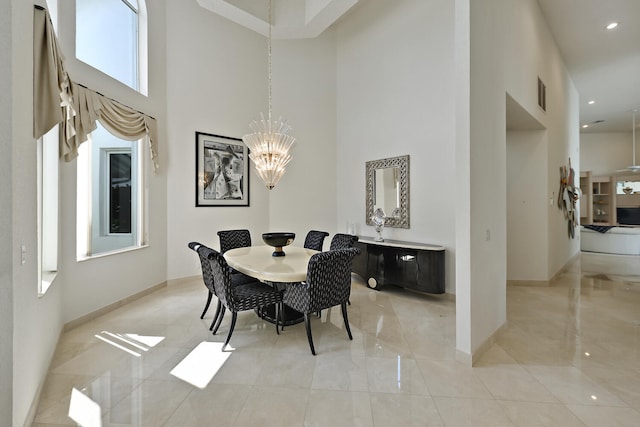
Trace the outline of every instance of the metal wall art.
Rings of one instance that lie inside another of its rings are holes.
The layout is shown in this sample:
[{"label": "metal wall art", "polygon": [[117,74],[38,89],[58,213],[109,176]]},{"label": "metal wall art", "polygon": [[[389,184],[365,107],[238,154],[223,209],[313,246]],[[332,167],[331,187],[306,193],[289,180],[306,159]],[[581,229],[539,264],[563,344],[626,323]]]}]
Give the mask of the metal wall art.
[{"label": "metal wall art", "polygon": [[558,206],[563,212],[568,225],[568,234],[570,238],[575,238],[575,229],[578,224],[578,216],[576,208],[576,204],[581,196],[581,192],[580,187],[575,185],[575,172],[571,165],[571,161],[569,157],[568,164],[560,167],[560,187],[557,202]]}]

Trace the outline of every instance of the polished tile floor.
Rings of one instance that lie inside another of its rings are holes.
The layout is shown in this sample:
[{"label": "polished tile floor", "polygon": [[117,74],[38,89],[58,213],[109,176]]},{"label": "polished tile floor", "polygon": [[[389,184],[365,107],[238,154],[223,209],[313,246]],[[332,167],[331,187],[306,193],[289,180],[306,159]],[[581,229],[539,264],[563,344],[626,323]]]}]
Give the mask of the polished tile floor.
[{"label": "polished tile floor", "polygon": [[207,331],[214,309],[202,320],[198,319],[207,295],[200,279],[166,287],[66,333],[61,338],[42,393],[34,426],[73,425],[140,426],[621,426],[640,426],[640,258],[583,254],[549,286],[508,286],[507,291],[508,326],[473,369],[455,361],[455,303],[448,299],[391,288],[380,292],[369,290],[355,274],[349,314],[354,340],[349,342],[339,309],[326,310],[312,324],[318,356],[310,355],[303,324],[288,327],[278,337],[273,326],[260,321],[253,312],[241,313],[231,341],[233,351],[219,352],[231,318],[228,313],[218,335],[213,336]]}]

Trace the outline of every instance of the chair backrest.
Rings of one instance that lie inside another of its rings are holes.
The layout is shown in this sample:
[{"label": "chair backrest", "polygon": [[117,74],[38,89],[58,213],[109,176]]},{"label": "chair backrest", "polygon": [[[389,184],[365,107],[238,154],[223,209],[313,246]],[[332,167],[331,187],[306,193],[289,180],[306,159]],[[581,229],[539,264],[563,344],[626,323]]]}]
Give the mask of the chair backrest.
[{"label": "chair backrest", "polygon": [[309,303],[308,312],[314,312],[347,302],[349,298],[351,287],[351,270],[353,258],[360,253],[360,249],[355,248],[342,249],[332,250],[316,254],[311,257],[308,265],[307,278],[307,282],[309,293]]},{"label": "chair backrest", "polygon": [[235,230],[228,230],[218,231],[217,233],[219,237],[220,245],[220,253],[223,254],[228,250],[241,247],[247,247],[251,246],[251,236],[249,230],[245,229],[237,229]]},{"label": "chair backrest", "polygon": [[[188,247],[197,253],[199,257],[201,263],[201,267],[203,279],[205,285],[209,290],[215,294],[215,290],[213,276],[209,260],[207,257],[208,252],[213,250],[200,243],[195,241],[189,243]],[[203,248],[202,252],[198,249]]]},{"label": "chair backrest", "polygon": [[332,238],[330,246],[330,250],[343,249],[349,248],[353,247],[355,243],[359,240],[358,236],[347,234],[337,233]]},{"label": "chair backrest", "polygon": [[328,232],[312,230],[307,233],[304,243],[304,248],[313,249],[313,250],[322,251],[323,247],[324,240],[329,234]]},{"label": "chair backrest", "polygon": [[205,246],[201,246],[198,250],[199,254],[207,259],[207,263],[212,275],[215,291],[214,293],[222,303],[231,309],[232,300],[230,270],[224,257],[218,252]]}]

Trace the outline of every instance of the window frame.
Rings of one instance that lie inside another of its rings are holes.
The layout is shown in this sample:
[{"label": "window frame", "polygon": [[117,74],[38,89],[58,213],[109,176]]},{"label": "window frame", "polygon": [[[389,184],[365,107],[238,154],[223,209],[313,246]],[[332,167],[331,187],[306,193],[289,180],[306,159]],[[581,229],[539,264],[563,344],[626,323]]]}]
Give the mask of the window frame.
[{"label": "window frame", "polygon": [[[141,249],[148,246],[148,208],[147,187],[149,168],[145,153],[146,151],[145,138],[134,141],[125,141],[109,133],[103,128],[121,146],[111,147],[105,147],[97,144],[90,133],[88,141],[82,144],[79,150],[77,176],[77,249],[76,257],[78,261]],[[132,232],[127,234],[121,233],[109,233],[109,184],[107,164],[108,153],[121,153],[126,151],[125,144],[131,144],[132,162],[132,188],[135,183],[136,189],[132,189]],[[128,238],[132,240],[130,244],[119,246],[112,242],[118,240],[123,241]],[[109,245],[115,246],[106,250],[100,248]],[[99,199],[94,204],[94,196]],[[99,150],[96,156],[95,150]]]},{"label": "window frame", "polygon": [[59,270],[60,212],[60,205],[59,201],[60,193],[59,158],[58,154],[59,126],[55,125],[47,134],[37,140],[37,246],[38,282],[37,295],[42,298],[54,282]]},{"label": "window frame", "polygon": [[136,17],[136,26],[135,31],[132,35],[132,40],[136,40],[136,46],[134,46],[135,56],[134,66],[131,71],[134,76],[136,81],[133,86],[108,73],[97,66],[86,61],[78,56],[77,35],[79,31],[78,28],[78,0],[75,0],[73,18],[75,33],[73,37],[73,52],[75,59],[110,78],[131,89],[145,96],[148,96],[148,22],[147,8],[145,0],[136,0],[137,4],[137,8],[130,0],[119,0],[123,5],[134,13]]}]

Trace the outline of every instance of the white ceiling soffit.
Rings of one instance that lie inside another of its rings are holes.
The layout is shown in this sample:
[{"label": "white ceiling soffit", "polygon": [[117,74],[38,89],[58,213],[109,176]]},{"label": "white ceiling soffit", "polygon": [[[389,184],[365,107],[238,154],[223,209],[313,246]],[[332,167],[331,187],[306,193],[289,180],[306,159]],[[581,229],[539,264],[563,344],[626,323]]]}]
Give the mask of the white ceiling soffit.
[{"label": "white ceiling soffit", "polygon": [[[361,0],[273,0],[272,11],[272,38],[277,39],[287,39],[314,38],[318,36]],[[246,0],[196,0],[200,6],[264,36],[268,36],[268,1]]]},{"label": "white ceiling soffit", "polygon": [[516,101],[507,93],[506,96],[506,131],[520,131],[543,130],[546,128],[537,120]]}]

